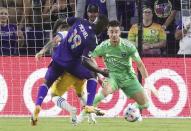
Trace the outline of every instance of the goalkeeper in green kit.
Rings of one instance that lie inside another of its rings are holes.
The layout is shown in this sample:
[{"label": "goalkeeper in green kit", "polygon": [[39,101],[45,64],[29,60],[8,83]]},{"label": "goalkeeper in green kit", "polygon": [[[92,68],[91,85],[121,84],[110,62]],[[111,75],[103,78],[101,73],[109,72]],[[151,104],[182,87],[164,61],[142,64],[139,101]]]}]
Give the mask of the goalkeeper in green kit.
[{"label": "goalkeeper in green kit", "polygon": [[109,77],[104,80],[102,87],[103,85],[102,91],[97,94],[94,100],[94,106],[97,106],[100,101],[104,99],[107,95],[111,94],[115,91],[119,89],[120,89],[124,92],[126,96],[135,100],[136,102],[136,107],[140,109],[141,110],[145,108],[148,108],[148,100],[146,95],[141,84],[139,82],[132,66],[132,60],[135,62],[141,74],[144,79],[148,77],[148,73],[142,61],[136,48],[132,43],[127,40],[120,37],[121,32],[120,29],[120,25],[118,21],[110,21],[108,28],[108,31],[109,39],[104,41],[99,45],[96,48],[90,55],[92,58],[99,57],[103,57],[106,67],[109,71]]}]

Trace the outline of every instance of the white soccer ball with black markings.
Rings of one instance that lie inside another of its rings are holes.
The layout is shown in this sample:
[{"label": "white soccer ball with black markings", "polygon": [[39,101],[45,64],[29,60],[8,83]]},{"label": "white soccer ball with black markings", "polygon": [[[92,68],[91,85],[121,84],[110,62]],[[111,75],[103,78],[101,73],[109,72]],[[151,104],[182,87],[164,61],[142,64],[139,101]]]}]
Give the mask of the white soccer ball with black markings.
[{"label": "white soccer ball with black markings", "polygon": [[125,119],[130,122],[135,122],[136,121],[141,117],[140,110],[137,108],[132,104],[128,104],[128,105],[125,111]]}]

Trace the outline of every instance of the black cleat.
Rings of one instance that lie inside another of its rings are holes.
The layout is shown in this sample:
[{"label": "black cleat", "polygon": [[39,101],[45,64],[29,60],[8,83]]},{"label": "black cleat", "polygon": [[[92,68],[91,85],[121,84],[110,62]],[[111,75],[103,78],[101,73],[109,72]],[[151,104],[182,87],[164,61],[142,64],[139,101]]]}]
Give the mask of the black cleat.
[{"label": "black cleat", "polygon": [[32,126],[36,126],[37,125],[37,121],[39,120],[35,119],[34,118],[32,115],[30,121]]}]

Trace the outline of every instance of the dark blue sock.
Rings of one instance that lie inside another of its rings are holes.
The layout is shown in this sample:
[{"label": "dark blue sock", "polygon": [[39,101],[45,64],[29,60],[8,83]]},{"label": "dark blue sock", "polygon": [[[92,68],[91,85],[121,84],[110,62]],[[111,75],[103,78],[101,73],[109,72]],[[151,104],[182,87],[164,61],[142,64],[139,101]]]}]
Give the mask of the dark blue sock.
[{"label": "dark blue sock", "polygon": [[40,107],[42,103],[47,94],[48,90],[48,89],[47,85],[44,84],[40,86],[38,91],[38,95],[36,101],[36,105],[40,105]]},{"label": "dark blue sock", "polygon": [[91,79],[87,81],[87,103],[85,103],[89,106],[92,106],[93,104],[94,99],[96,92],[97,85],[97,81],[95,79]]}]

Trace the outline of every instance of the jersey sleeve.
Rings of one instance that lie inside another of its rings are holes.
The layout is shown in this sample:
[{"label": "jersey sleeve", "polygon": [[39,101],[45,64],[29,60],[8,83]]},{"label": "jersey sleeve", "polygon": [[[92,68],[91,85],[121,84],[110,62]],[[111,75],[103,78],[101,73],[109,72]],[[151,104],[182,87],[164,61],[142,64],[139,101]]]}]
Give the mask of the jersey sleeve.
[{"label": "jersey sleeve", "polygon": [[105,45],[103,41],[102,43],[97,46],[96,47],[94,51],[89,55],[92,57],[104,56],[103,57],[105,56],[105,47],[104,49]]},{"label": "jersey sleeve", "polygon": [[76,21],[80,20],[80,18],[74,17],[70,17],[66,19],[67,24],[70,26],[72,26]]},{"label": "jersey sleeve", "polygon": [[136,48],[133,44],[131,44],[130,49],[131,59],[132,57],[133,61],[139,62],[141,59],[139,54]]}]

